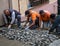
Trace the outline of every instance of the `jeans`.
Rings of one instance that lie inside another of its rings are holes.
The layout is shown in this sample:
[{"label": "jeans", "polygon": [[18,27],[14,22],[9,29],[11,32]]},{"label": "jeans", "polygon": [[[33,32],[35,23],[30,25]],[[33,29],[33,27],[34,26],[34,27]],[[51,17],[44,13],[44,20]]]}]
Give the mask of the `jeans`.
[{"label": "jeans", "polygon": [[44,22],[43,20],[43,28],[47,28],[50,27],[50,22],[48,21],[49,22]]},{"label": "jeans", "polygon": [[56,33],[59,33],[60,35],[60,23],[56,28]]},{"label": "jeans", "polygon": [[20,27],[21,27],[21,16],[19,15],[18,14],[16,20],[17,18],[17,26]]},{"label": "jeans", "polygon": [[[38,17],[35,21],[35,24],[31,27],[29,28],[33,30],[39,27],[39,19]],[[29,24],[32,24],[33,21],[30,19]]]}]

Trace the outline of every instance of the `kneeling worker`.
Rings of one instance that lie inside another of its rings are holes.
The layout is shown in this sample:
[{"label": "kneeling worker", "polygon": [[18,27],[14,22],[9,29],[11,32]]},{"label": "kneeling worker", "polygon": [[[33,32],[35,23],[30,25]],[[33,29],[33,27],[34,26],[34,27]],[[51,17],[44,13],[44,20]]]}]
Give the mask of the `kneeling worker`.
[{"label": "kneeling worker", "polygon": [[25,28],[26,31],[29,27],[29,29],[35,29],[39,27],[39,21],[40,17],[39,13],[36,12],[31,10],[27,10],[26,12],[25,10],[25,15],[27,18],[27,22],[26,20],[25,27],[26,25],[29,21],[29,25]]},{"label": "kneeling worker", "polygon": [[17,20],[17,24],[20,29],[21,23],[21,15],[18,11],[14,10],[7,9],[5,10],[4,11],[4,15],[3,15],[5,23],[5,25],[8,25],[8,28],[9,30],[14,23],[16,19]]},{"label": "kneeling worker", "polygon": [[40,22],[41,20],[40,25],[42,25],[41,21],[42,23],[43,21],[43,29],[48,29],[49,25],[50,17],[50,12],[45,10],[41,10],[39,11],[40,17]]},{"label": "kneeling worker", "polygon": [[59,30],[55,30],[57,31],[55,32],[60,34],[60,16],[56,16],[55,14],[51,14],[50,19],[51,22],[53,23],[52,26],[49,31],[49,34],[54,32],[54,28],[55,29],[59,28]]}]

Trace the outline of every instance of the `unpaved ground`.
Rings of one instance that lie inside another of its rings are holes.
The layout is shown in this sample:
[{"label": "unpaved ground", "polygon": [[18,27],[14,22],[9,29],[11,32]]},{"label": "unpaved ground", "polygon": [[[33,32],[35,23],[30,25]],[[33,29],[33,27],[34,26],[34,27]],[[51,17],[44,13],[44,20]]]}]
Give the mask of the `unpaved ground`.
[{"label": "unpaved ground", "polygon": [[24,45],[20,42],[15,40],[9,40],[5,38],[0,36],[0,46],[22,46]]}]

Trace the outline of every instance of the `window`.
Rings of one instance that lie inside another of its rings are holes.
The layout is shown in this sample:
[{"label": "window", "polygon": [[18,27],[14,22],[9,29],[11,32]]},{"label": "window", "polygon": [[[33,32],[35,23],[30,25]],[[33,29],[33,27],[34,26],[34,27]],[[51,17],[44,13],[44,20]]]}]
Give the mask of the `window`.
[{"label": "window", "polygon": [[29,7],[37,6],[38,5],[43,4],[49,2],[49,0],[29,0]]}]

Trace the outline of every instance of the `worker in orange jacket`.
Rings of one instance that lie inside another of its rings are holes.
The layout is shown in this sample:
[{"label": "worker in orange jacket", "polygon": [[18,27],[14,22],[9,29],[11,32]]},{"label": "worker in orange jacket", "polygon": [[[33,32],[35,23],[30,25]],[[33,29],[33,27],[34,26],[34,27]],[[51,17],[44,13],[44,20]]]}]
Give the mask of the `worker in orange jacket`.
[{"label": "worker in orange jacket", "polygon": [[[42,24],[44,29],[48,29],[50,17],[50,12],[44,10],[40,10],[39,12],[40,16],[40,27]],[[43,23],[44,24],[41,23],[42,21]]]},{"label": "worker in orange jacket", "polygon": [[40,19],[39,21],[40,17],[39,13],[36,12],[31,10],[27,10],[25,11],[25,15],[27,18],[27,22],[26,20],[25,27],[26,25],[29,21],[29,25],[25,28],[26,31],[29,27],[29,29],[35,29],[39,27],[39,23]]}]

